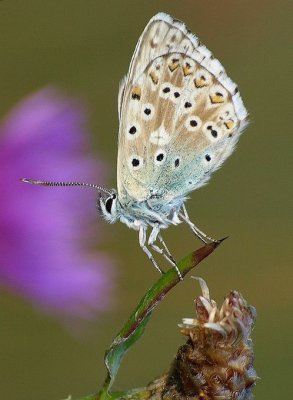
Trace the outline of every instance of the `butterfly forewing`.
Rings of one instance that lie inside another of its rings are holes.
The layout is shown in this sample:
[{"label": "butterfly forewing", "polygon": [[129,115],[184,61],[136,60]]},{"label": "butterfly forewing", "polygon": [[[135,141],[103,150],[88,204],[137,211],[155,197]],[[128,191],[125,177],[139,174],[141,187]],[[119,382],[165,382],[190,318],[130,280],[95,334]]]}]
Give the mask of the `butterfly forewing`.
[{"label": "butterfly forewing", "polygon": [[184,24],[165,14],[160,13],[151,19],[140,38],[133,56],[128,74],[120,88],[119,101],[120,126],[119,131],[118,166],[118,193],[121,201],[155,199],[167,201],[178,196],[183,196],[206,182],[214,170],[218,168],[231,153],[246,122],[247,114],[235,84],[228,78],[223,68],[206,47],[200,44],[198,39],[186,29]]}]

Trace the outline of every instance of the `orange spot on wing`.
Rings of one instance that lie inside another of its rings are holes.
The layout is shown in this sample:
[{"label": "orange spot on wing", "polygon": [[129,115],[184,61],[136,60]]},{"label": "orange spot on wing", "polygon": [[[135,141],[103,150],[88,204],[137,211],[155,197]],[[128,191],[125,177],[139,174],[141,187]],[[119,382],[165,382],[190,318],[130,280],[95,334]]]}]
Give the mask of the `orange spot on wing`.
[{"label": "orange spot on wing", "polygon": [[154,84],[158,84],[158,80],[159,80],[157,75],[153,72],[149,72],[151,73],[149,74],[151,79]]},{"label": "orange spot on wing", "polygon": [[184,76],[188,76],[188,75],[192,74],[192,69],[190,65],[190,64],[187,63],[186,65],[182,67]]},{"label": "orange spot on wing", "polygon": [[231,129],[235,126],[235,122],[231,120],[228,121],[223,124],[225,125],[227,129]]},{"label": "orange spot on wing", "polygon": [[140,100],[141,96],[141,88],[138,86],[137,86],[133,88],[132,91],[132,99],[135,99]]},{"label": "orange spot on wing", "polygon": [[206,79],[200,78],[199,79],[195,79],[194,82],[194,83],[196,87],[196,88],[200,88],[208,86],[208,82],[207,84]]},{"label": "orange spot on wing", "polygon": [[177,60],[172,60],[172,62],[173,63],[169,64],[169,70],[172,72],[178,68],[179,66],[179,60],[175,59]]},{"label": "orange spot on wing", "polygon": [[217,94],[212,94],[214,95],[210,95],[210,99],[213,104],[222,103],[224,103],[225,100],[223,95]]}]

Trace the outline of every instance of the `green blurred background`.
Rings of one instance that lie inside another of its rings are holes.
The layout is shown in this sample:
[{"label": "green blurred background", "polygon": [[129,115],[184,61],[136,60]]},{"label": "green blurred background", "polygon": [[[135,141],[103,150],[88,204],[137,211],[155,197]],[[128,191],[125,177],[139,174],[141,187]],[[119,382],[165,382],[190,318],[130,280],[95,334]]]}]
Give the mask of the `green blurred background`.
[{"label": "green blurred background", "polygon": [[[237,150],[207,186],[194,193],[188,204],[189,213],[202,229],[216,237],[231,236],[195,273],[207,280],[214,299],[220,302],[229,289],[237,289],[257,308],[258,317],[253,336],[255,345],[256,369],[261,379],[255,390],[256,399],[291,398],[292,360],[292,270],[289,259],[292,252],[289,224],[292,220],[292,174],[289,170],[292,146],[292,130],[291,119],[292,97],[289,88],[292,71],[292,2],[265,0],[222,1],[170,0],[135,0],[79,1],[75,0],[21,1],[0,1],[0,113],[2,117],[22,97],[48,84],[56,84],[86,100],[90,110],[89,126],[93,134],[94,151],[109,164],[109,186],[115,186],[117,129],[117,91],[119,81],[126,72],[136,41],[151,16],[159,11],[165,11],[184,21],[219,58],[232,78],[238,83],[246,105],[251,115],[251,124],[241,139]],[[113,309],[81,334],[73,335],[52,318],[36,310],[29,304],[9,293],[1,294],[0,399],[61,399],[68,395],[79,396],[95,392],[105,376],[103,361],[104,351],[141,296],[156,278],[155,271],[137,245],[137,233],[119,224],[112,226],[102,223],[105,234],[104,247],[118,261],[117,290]],[[193,316],[193,299],[200,293],[197,283],[187,278],[165,300],[155,312],[144,337],[125,358],[115,387],[121,389],[142,386],[166,369],[183,340],[176,326],[182,318]],[[166,231],[165,238],[177,259],[201,245],[186,227],[182,225]]]}]

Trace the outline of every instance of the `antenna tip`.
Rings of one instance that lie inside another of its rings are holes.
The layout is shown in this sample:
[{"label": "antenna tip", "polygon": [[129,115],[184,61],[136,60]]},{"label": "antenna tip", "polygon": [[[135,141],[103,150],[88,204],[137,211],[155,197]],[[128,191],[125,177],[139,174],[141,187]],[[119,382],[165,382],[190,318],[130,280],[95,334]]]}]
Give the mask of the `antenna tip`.
[{"label": "antenna tip", "polygon": [[42,181],[36,180],[24,178],[21,178],[20,181],[24,183],[35,184],[39,185],[43,185],[45,183]]}]

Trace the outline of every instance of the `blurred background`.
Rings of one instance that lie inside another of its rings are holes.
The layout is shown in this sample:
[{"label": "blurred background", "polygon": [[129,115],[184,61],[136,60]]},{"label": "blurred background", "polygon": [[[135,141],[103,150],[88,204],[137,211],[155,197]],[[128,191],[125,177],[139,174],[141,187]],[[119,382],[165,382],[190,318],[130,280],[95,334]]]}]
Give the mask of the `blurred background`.
[{"label": "blurred background", "polygon": [[[102,181],[109,187],[116,187],[116,164],[118,121],[117,114],[117,99],[118,83],[126,72],[137,40],[148,21],[157,11],[165,11],[184,21],[223,64],[231,78],[239,85],[242,96],[251,116],[251,124],[242,137],[235,153],[215,175],[207,186],[195,192],[187,204],[190,216],[204,231],[215,237],[230,236],[228,240],[192,274],[207,280],[213,298],[219,303],[230,289],[239,290],[257,310],[258,317],[253,334],[257,372],[261,379],[255,389],[256,399],[290,398],[292,369],[292,267],[290,261],[292,252],[290,222],[292,228],[292,172],[289,160],[292,156],[291,99],[289,88],[292,70],[292,3],[288,1],[237,1],[227,0],[202,2],[194,0],[122,1],[75,0],[27,1],[6,0],[0,2],[0,113],[2,121],[16,103],[26,96],[48,85],[57,86],[70,95],[83,101],[87,109],[87,128],[91,133],[91,152],[104,166]],[[0,357],[1,399],[61,399],[71,394],[76,397],[96,392],[105,377],[104,352],[140,298],[158,276],[137,244],[137,233],[120,224],[111,226],[98,220],[95,228],[99,233],[99,242],[95,249],[111,260],[111,298],[104,313],[98,313],[89,325],[79,329],[76,322],[65,326],[54,315],[36,307],[15,290],[1,289],[1,342]],[[199,285],[188,277],[165,300],[155,312],[143,338],[123,361],[115,387],[123,389],[142,386],[167,369],[179,345],[184,342],[177,327],[182,318],[194,316],[193,300],[199,293]],[[165,239],[176,258],[180,258],[201,245],[186,227],[182,225],[165,232]],[[68,203],[72,219],[77,211],[74,204]],[[56,202],[55,194],[47,190],[52,205]],[[36,178],[41,167],[35,163],[34,168]],[[95,214],[95,201],[92,196],[90,206]]]}]

